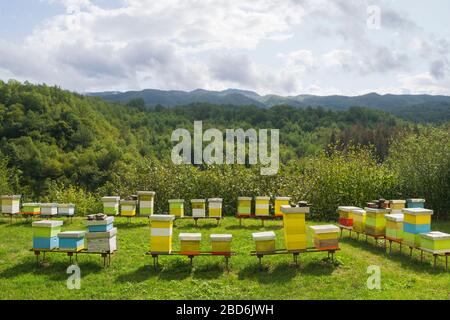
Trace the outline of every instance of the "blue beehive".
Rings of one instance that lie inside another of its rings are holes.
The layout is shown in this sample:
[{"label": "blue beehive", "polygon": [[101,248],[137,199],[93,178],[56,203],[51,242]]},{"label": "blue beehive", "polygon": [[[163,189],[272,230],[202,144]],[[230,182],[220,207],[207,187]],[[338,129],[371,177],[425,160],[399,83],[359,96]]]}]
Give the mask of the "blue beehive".
[{"label": "blue beehive", "polygon": [[425,203],[425,199],[407,199],[407,208],[424,208]]},{"label": "blue beehive", "polygon": [[113,227],[114,217],[110,216],[111,217],[108,217],[104,220],[90,220],[86,221],[87,226],[89,232],[106,232],[110,231]]},{"label": "blue beehive", "polygon": [[69,231],[65,232],[62,232],[58,234],[59,242],[59,246],[60,250],[80,251],[84,249],[85,247],[85,236],[86,232],[84,231]]},{"label": "blue beehive", "polygon": [[413,224],[404,222],[403,225],[403,229],[406,233],[407,232],[414,234],[427,233],[431,231],[431,225],[429,224]]},{"label": "blue beehive", "polygon": [[36,249],[46,249],[51,250],[57,248],[58,248],[59,244],[58,237],[44,238],[46,237],[34,237],[33,240],[33,248]]}]

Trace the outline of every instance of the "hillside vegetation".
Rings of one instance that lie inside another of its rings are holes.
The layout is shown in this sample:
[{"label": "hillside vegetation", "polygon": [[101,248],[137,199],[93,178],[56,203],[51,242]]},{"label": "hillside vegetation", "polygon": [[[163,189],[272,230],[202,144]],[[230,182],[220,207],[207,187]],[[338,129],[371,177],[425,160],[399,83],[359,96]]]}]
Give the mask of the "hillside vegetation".
[{"label": "hillside vegetation", "polygon": [[[23,193],[26,200],[50,201],[71,201],[77,204],[79,212],[84,214],[102,210],[98,200],[101,195],[109,194],[130,195],[142,188],[157,191],[156,212],[167,211],[167,199],[223,196],[227,214],[234,214],[236,197],[240,195],[292,195],[295,200],[306,199],[314,204],[314,214],[320,219],[334,219],[337,204],[363,205],[365,201],[380,197],[391,198],[426,197],[428,205],[436,210],[436,217],[447,218],[450,204],[448,192],[450,185],[450,130],[445,124],[435,128],[415,125],[380,111],[354,107],[340,112],[317,108],[299,108],[284,106],[261,108],[253,106],[214,105],[205,103],[169,108],[158,106],[148,108],[139,100],[131,100],[128,104],[108,103],[97,97],[88,97],[52,87],[12,81],[6,83],[0,82],[0,193]],[[169,157],[174,144],[170,140],[172,130],[179,128],[192,129],[194,120],[202,120],[205,128],[279,128],[282,166],[277,176],[263,177],[259,175],[259,168],[241,165],[225,166],[174,166]]]}]

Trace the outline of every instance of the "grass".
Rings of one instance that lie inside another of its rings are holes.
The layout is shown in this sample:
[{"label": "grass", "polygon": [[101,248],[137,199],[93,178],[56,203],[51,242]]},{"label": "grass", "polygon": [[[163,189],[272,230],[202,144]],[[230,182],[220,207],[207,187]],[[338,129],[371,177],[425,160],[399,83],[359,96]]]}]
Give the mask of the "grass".
[{"label": "grass", "polygon": [[[129,225],[125,218],[117,218],[115,225],[118,229],[118,252],[112,259],[111,268],[104,269],[100,256],[80,255],[78,259],[82,277],[80,290],[70,290],[66,287],[68,259],[64,254],[49,254],[45,264],[37,266],[34,255],[29,251],[32,243],[32,232],[30,223],[23,220],[11,224],[6,220],[0,220],[0,299],[450,299],[450,275],[444,268],[445,259],[440,258],[438,269],[433,269],[430,255],[426,255],[426,261],[421,264],[417,250],[411,260],[407,253],[400,254],[396,252],[389,256],[371,243],[344,238],[334,263],[326,259],[327,253],[313,253],[300,256],[300,265],[296,266],[292,261],[292,256],[284,255],[266,257],[262,260],[264,268],[260,272],[257,258],[248,254],[255,248],[250,233],[265,230],[274,230],[277,235],[277,247],[283,248],[283,233],[281,222],[269,221],[263,229],[259,221],[244,221],[241,228],[235,218],[225,218],[217,228],[214,221],[200,221],[197,229],[190,220],[177,221],[174,231],[174,250],[179,249],[178,232],[201,232],[203,236],[202,249],[209,250],[209,233],[233,233],[233,250],[239,254],[232,258],[230,273],[225,272],[223,257],[196,257],[192,270],[186,257],[160,257],[160,270],[154,271],[151,258],[145,255],[149,245],[149,226],[145,218],[133,219]],[[381,268],[381,290],[369,290],[366,285],[368,277],[367,268],[373,264]],[[63,230],[85,230],[82,218],[75,218],[72,223],[65,221]],[[433,224],[434,229],[450,233],[450,223]],[[394,251],[399,251],[395,244]]]}]

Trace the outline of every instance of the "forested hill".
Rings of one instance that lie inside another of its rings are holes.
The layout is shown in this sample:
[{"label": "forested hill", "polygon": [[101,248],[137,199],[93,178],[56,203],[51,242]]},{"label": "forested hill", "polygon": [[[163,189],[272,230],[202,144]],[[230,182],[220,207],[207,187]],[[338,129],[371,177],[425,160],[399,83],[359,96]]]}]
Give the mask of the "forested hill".
[{"label": "forested hill", "polygon": [[203,103],[245,105],[252,105],[265,108],[269,108],[278,105],[289,105],[295,107],[322,107],[333,110],[347,110],[351,107],[357,106],[386,111],[406,119],[416,122],[440,123],[450,120],[450,96],[416,95],[381,95],[374,93],[358,96],[322,96],[306,95],[290,96],[268,95],[263,96],[251,91],[232,89],[221,91],[210,91],[198,89],[190,92],[147,89],[140,91],[118,92],[104,92],[90,93],[89,95],[101,97],[107,101],[127,103],[134,99],[142,99],[147,106],[163,105],[169,107],[185,105],[193,103]]},{"label": "forested hill", "polygon": [[44,85],[23,84],[13,81],[6,83],[0,81],[0,158],[7,157],[9,167],[15,170],[17,184],[28,189],[29,194],[43,194],[51,183],[71,184],[95,191],[113,178],[117,169],[146,157],[167,161],[173,144],[170,140],[172,131],[177,128],[192,128],[194,120],[204,120],[204,128],[215,127],[220,129],[231,128],[280,128],[281,155],[283,162],[314,154],[324,149],[329,142],[340,140],[348,144],[354,142],[365,144],[375,144],[381,157],[387,152],[387,145],[391,136],[404,125],[403,121],[379,111],[357,108],[342,112],[338,112],[317,108],[300,109],[286,106],[280,106],[264,109],[253,106],[242,106],[199,104],[173,108],[156,107],[148,109],[133,103],[126,105],[108,103],[99,98],[84,96]]}]

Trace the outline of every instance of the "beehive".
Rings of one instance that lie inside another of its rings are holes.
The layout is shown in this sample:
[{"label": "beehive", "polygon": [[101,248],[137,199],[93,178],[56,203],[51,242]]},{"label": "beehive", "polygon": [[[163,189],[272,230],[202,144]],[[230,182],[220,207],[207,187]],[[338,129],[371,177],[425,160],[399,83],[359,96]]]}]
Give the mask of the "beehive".
[{"label": "beehive", "polygon": [[290,197],[275,197],[274,208],[274,215],[277,217],[282,217],[283,215],[283,214],[281,210],[281,206],[285,205],[289,205],[289,203],[291,199]]},{"label": "beehive", "polygon": [[404,214],[403,233],[403,239],[405,243],[409,246],[414,247],[419,247],[421,243],[421,233],[429,233],[431,230],[431,217],[434,211],[430,210],[421,208],[407,208],[402,210]]},{"label": "beehive", "polygon": [[253,233],[252,236],[256,246],[256,252],[259,253],[263,253],[274,252],[275,250],[275,241],[276,237],[275,232],[271,231],[269,232]]},{"label": "beehive", "polygon": [[180,243],[181,249],[180,248],[181,253],[186,254],[199,254],[200,250],[200,246],[201,238],[202,237],[201,233],[180,233],[179,236]]},{"label": "beehive", "polygon": [[286,249],[289,251],[305,250],[307,247],[306,222],[306,214],[309,213],[310,209],[309,207],[292,207],[288,205],[283,205],[281,209],[283,213],[284,237]]},{"label": "beehive", "polygon": [[4,214],[16,214],[20,213],[20,203],[21,195],[2,195],[1,198],[1,212]]},{"label": "beehive", "polygon": [[184,216],[184,200],[182,199],[170,199],[172,200],[168,200],[169,204],[169,213],[177,218],[180,218]]},{"label": "beehive", "polygon": [[332,225],[321,225],[317,226],[310,226],[310,230],[312,231],[312,236],[315,248],[319,250],[324,250],[339,249],[339,243],[338,239],[339,239],[340,228],[336,226]]},{"label": "beehive", "polygon": [[112,252],[116,251],[117,247],[116,234],[117,236],[117,228],[113,228],[108,231],[104,232],[90,232],[86,234],[87,250],[89,252]]},{"label": "beehive", "polygon": [[361,233],[365,233],[366,211],[362,209],[352,210],[353,222],[353,230],[356,232]]},{"label": "beehive", "polygon": [[243,216],[250,216],[252,212],[251,209],[252,202],[252,198],[250,197],[238,197],[238,207],[237,211],[238,215]]},{"label": "beehive", "polygon": [[212,253],[227,253],[231,252],[231,247],[232,235],[230,234],[211,234],[210,237],[211,242],[212,246]]},{"label": "beehive", "polygon": [[214,218],[222,218],[222,205],[223,199],[219,198],[211,198],[209,199],[208,200],[208,213],[209,217]]},{"label": "beehive", "polygon": [[339,206],[338,208],[339,220],[339,224],[343,226],[352,227],[353,225],[353,211],[355,210],[359,210],[363,209],[358,207],[352,206]]},{"label": "beehive", "polygon": [[402,213],[402,209],[404,209],[406,205],[406,200],[390,200],[390,204],[391,214],[400,214]]},{"label": "beehive", "polygon": [[39,215],[41,212],[41,204],[39,203],[23,203],[22,210],[22,214],[29,215]]},{"label": "beehive", "polygon": [[102,232],[107,232],[113,229],[113,223],[115,218],[113,216],[108,216],[106,219],[102,220],[87,220],[86,223],[88,230],[89,233]]},{"label": "beehive", "polygon": [[85,247],[85,238],[86,232],[84,231],[65,231],[67,232],[62,232],[58,234],[59,245],[59,249],[63,251],[80,251],[84,249]]},{"label": "beehive", "polygon": [[57,207],[57,211],[59,216],[73,216],[75,213],[75,204],[58,204]]},{"label": "beehive", "polygon": [[123,216],[128,217],[132,217],[136,215],[137,200],[121,200],[120,203],[120,215]]},{"label": "beehive", "polygon": [[63,221],[56,221],[43,220],[32,223],[33,235],[33,249],[46,249],[51,250],[59,247],[59,243],[57,235],[61,232],[61,226],[63,225]]},{"label": "beehive", "polygon": [[205,218],[206,216],[206,200],[204,199],[193,199],[191,200],[192,212],[192,217],[199,218]]},{"label": "beehive", "polygon": [[371,208],[365,207],[366,214],[365,227],[365,233],[369,235],[378,237],[381,236],[385,236],[386,228],[386,220],[385,215],[390,213],[390,209],[385,209]]},{"label": "beehive", "polygon": [[41,215],[44,216],[56,216],[58,213],[58,208],[56,203],[42,203],[41,206]]},{"label": "beehive", "polygon": [[407,208],[424,208],[425,203],[425,199],[407,199]]},{"label": "beehive", "polygon": [[264,196],[257,196],[259,197],[255,197],[255,216],[259,216],[266,217],[270,215],[270,197]]},{"label": "beehive", "polygon": [[154,212],[154,202],[155,192],[151,191],[137,191],[139,206],[139,215],[142,216],[149,216],[153,214]]},{"label": "beehive", "polygon": [[421,242],[420,247],[425,251],[430,252],[434,254],[441,254],[450,253],[450,234],[439,232],[431,232],[427,233],[421,233]]},{"label": "beehive", "polygon": [[172,215],[154,215],[150,216],[151,226],[150,251],[156,253],[170,253],[172,250],[172,244],[173,222],[176,216]]},{"label": "beehive", "polygon": [[119,213],[119,205],[120,197],[116,196],[106,196],[101,198],[103,205],[103,213],[107,215],[118,215]]},{"label": "beehive", "polygon": [[390,239],[391,240],[399,241],[403,240],[403,227],[404,215],[402,214],[387,214],[385,215],[386,221],[386,238]]}]

